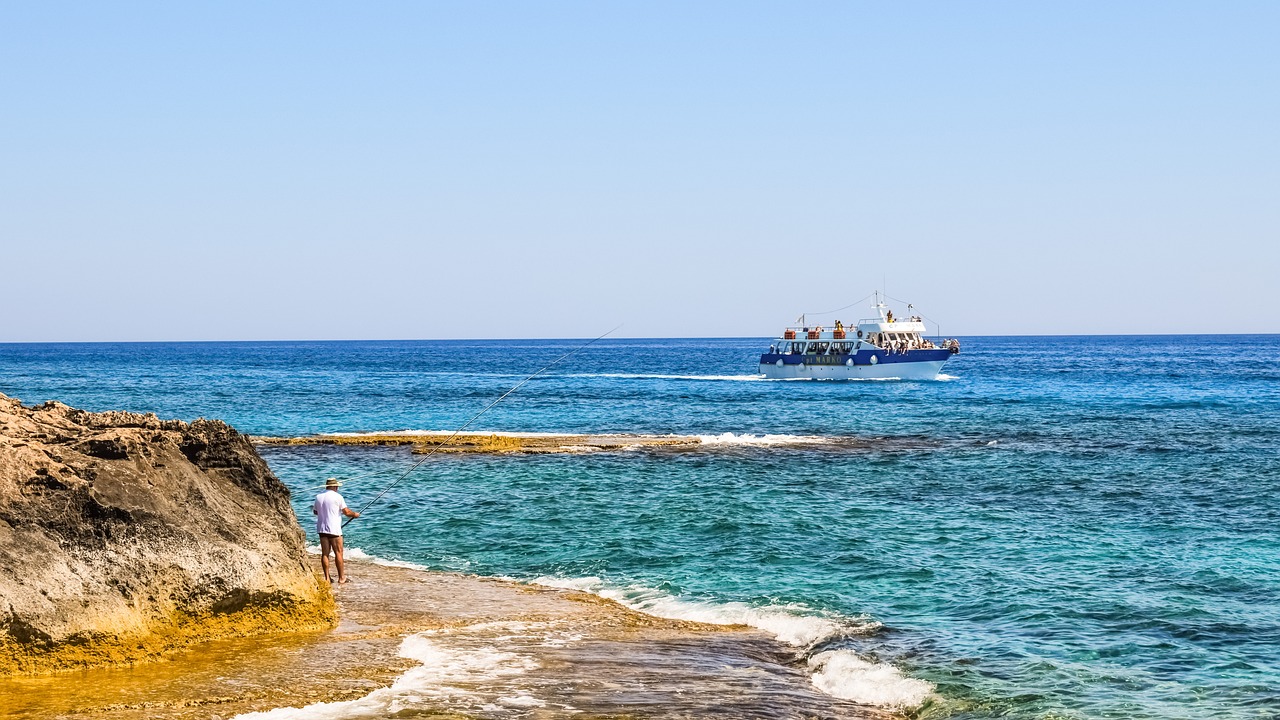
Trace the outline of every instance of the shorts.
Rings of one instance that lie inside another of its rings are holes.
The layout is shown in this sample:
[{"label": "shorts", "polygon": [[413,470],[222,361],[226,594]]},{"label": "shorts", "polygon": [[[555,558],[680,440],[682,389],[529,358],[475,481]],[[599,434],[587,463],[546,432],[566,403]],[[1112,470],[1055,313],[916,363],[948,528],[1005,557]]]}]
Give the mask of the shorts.
[{"label": "shorts", "polygon": [[319,535],[322,538],[326,538],[330,539],[343,537],[339,534],[333,534],[320,532]]}]

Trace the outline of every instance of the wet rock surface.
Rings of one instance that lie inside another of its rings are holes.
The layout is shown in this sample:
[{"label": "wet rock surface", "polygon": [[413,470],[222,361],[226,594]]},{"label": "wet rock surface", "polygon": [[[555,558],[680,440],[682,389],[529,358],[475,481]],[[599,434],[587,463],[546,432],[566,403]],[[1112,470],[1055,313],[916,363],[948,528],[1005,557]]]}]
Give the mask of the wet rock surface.
[{"label": "wet rock surface", "polygon": [[156,657],[199,640],[301,629],[322,629],[335,621],[332,597],[306,562],[304,536],[289,505],[289,494],[245,437],[221,421],[184,422],[125,412],[90,413],[53,402],[31,408],[0,394],[0,674],[37,673],[97,665],[125,664]]},{"label": "wet rock surface", "polygon": [[64,720],[190,720],[205,719],[280,720],[310,718],[476,718],[488,720],[533,720],[543,718],[722,718],[763,720],[888,718],[890,714],[824,695],[812,683],[792,649],[749,627],[704,624],[646,616],[594,595],[499,580],[348,561],[353,583],[336,588],[341,623],[331,631],[206,642],[163,663],[86,671],[75,679],[66,674],[0,679],[0,704],[16,718],[60,718]]}]

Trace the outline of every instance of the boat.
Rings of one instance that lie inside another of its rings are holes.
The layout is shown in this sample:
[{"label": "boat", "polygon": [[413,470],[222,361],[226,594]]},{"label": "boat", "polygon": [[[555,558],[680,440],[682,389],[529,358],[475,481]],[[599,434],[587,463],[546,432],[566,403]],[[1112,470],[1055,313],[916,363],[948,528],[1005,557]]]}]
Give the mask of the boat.
[{"label": "boat", "polygon": [[785,328],[783,333],[759,359],[759,372],[769,379],[823,379],[832,380],[877,379],[936,380],[949,357],[960,352],[960,342],[956,339],[933,341],[925,337],[926,327],[923,318],[917,315],[897,319],[875,292],[872,307],[876,317],[859,320],[854,326],[846,326],[837,320],[832,328],[806,325],[802,314],[799,325]]}]

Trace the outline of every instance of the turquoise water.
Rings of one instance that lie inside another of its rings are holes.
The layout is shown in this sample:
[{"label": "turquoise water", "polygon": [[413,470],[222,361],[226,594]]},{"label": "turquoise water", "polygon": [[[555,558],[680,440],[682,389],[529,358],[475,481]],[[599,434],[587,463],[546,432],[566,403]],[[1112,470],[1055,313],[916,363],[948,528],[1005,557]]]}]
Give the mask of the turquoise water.
[{"label": "turquoise water", "polygon": [[[374,555],[440,568],[584,586],[668,614],[740,611],[745,606],[843,628],[800,638],[799,661],[827,650],[846,650],[934,685],[932,696],[912,712],[930,717],[1260,718],[1280,716],[1280,337],[970,338],[936,382],[770,382],[752,376],[764,339],[602,341],[525,386],[480,420],[478,429],[509,431],[656,433],[718,436],[698,451],[650,449],[585,454],[433,457],[348,529],[348,543]],[[0,345],[0,391],[30,403],[54,399],[90,409],[130,408],[176,418],[221,417],[248,433],[279,435],[454,428],[527,374],[577,344],[565,341],[258,343]],[[310,526],[306,490],[331,474],[395,473],[416,461],[402,448],[266,447],[262,454],[295,492],[303,526]],[[361,506],[393,476],[359,479],[343,489],[352,505]]]}]

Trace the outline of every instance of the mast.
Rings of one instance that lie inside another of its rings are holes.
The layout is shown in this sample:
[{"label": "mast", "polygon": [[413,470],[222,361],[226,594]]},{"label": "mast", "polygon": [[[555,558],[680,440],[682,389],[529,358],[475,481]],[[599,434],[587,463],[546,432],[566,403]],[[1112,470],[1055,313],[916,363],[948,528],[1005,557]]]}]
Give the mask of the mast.
[{"label": "mast", "polygon": [[886,307],[879,297],[880,293],[879,291],[874,291],[874,299],[872,309],[876,310],[879,318],[881,322],[887,322],[886,313]]}]

